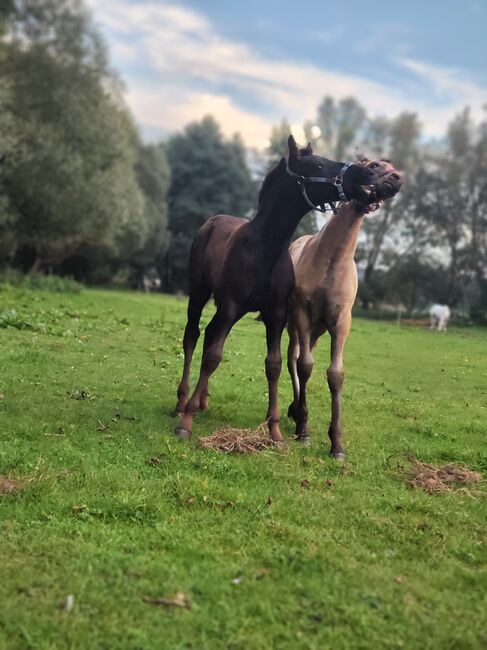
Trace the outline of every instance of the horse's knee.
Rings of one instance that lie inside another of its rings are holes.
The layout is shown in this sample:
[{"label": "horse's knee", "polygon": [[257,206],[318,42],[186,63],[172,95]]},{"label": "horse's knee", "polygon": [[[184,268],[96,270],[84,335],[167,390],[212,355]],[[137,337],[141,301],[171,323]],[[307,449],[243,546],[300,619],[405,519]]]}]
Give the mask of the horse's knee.
[{"label": "horse's knee", "polygon": [[327,379],[329,387],[331,392],[338,391],[342,388],[344,380],[344,373],[343,369],[338,369],[331,367],[327,369]]},{"label": "horse's knee", "polygon": [[280,375],[282,364],[281,356],[279,352],[275,354],[269,354],[266,358],[265,362],[266,376],[269,381],[274,381],[278,379]]},{"label": "horse's knee", "polygon": [[299,378],[303,381],[307,381],[312,373],[313,367],[313,359],[310,357],[299,357],[297,361],[297,367]]},{"label": "horse's knee", "polygon": [[287,358],[287,367],[290,373],[294,373],[297,368],[297,361],[298,355],[293,352],[289,352]]},{"label": "horse's knee", "polygon": [[204,353],[202,364],[204,371],[210,374],[216,370],[220,363],[222,359],[222,352],[217,350],[213,350],[210,348]]},{"label": "horse's knee", "polygon": [[182,380],[179,385],[177,391],[177,398],[180,399],[186,396],[189,392],[189,382],[187,381]]},{"label": "horse's knee", "polygon": [[197,323],[190,323],[188,322],[185,329],[184,333],[183,342],[183,347],[187,347],[192,345],[196,343],[200,335],[200,331],[199,327]]}]

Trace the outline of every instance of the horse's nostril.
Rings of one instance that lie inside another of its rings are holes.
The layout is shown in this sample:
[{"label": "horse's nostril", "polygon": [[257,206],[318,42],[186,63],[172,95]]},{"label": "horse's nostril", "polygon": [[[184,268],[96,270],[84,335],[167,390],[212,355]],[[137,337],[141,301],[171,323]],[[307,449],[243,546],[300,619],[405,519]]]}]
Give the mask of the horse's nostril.
[{"label": "horse's nostril", "polygon": [[402,179],[401,178],[399,174],[397,173],[392,173],[391,176],[393,179],[398,181]]}]

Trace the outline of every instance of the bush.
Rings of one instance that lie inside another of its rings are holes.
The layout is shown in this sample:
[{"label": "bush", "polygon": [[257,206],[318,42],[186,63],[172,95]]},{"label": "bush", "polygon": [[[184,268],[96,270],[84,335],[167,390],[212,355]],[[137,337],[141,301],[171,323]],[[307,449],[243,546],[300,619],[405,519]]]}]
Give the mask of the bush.
[{"label": "bush", "polygon": [[16,271],[10,270],[3,272],[0,276],[0,285],[15,286],[27,289],[47,291],[57,293],[79,293],[83,288],[81,284],[69,277],[62,277],[54,275],[33,274],[29,275],[24,275]]},{"label": "bush", "polygon": [[11,309],[0,312],[0,329],[5,329],[12,328],[20,330],[34,330],[35,328],[34,324],[30,321],[25,319],[19,315],[15,309]]}]

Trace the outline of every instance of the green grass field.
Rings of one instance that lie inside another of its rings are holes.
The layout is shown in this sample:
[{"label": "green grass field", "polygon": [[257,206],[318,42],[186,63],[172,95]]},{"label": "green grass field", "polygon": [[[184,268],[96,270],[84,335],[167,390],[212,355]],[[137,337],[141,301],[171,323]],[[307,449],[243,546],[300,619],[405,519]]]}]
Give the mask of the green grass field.
[{"label": "green grass field", "polygon": [[[226,423],[241,427],[257,427],[266,413],[264,327],[249,316],[236,325],[227,343],[224,362],[210,383],[210,410],[196,417],[192,442],[181,442],[173,437],[175,393],[182,365],[181,343],[186,301],[164,296],[88,290],[78,294],[53,294],[8,288],[0,292],[0,475],[22,482],[18,491],[0,496],[0,649],[5,650],[293,649],[455,649],[487,647],[486,500],[466,490],[437,496],[408,488],[399,467],[404,454],[412,453],[425,462],[459,461],[485,474],[487,467],[487,330],[452,328],[447,334],[356,319],[347,345],[344,419],[348,461],[343,469],[328,457],[329,398],[324,380],[328,348],[326,339],[320,343],[310,387],[310,423],[314,442],[309,449],[292,442],[292,423],[283,418],[283,430],[290,440],[288,449],[238,457],[199,449],[196,441]],[[144,598],[172,597],[179,591],[187,595],[193,609],[167,608],[144,602]],[[284,371],[280,388],[282,412],[286,412],[292,390]],[[75,596],[72,611],[62,611],[68,594]]]}]

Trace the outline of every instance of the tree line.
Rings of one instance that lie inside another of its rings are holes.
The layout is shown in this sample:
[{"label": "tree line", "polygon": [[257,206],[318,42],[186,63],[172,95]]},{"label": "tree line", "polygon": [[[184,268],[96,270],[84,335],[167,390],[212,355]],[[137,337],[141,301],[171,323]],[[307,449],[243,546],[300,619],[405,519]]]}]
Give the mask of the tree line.
[{"label": "tree line", "polygon": [[[211,214],[227,213],[251,217],[262,176],[284,154],[291,127],[286,121],[273,127],[266,152],[250,157],[238,135],[226,140],[215,120],[209,116],[158,144],[144,144],[123,98],[123,82],[110,66],[107,49],[84,3],[77,0],[4,0],[0,6],[0,267],[11,267],[26,273],[56,273],[92,283],[107,283],[118,277],[136,285],[146,273],[158,273],[165,291],[185,291],[188,252],[196,230]],[[443,139],[433,143],[424,140],[418,115],[405,112],[393,119],[368,115],[357,99],[324,97],[315,116],[303,125],[303,133],[316,151],[336,160],[353,159],[358,154],[390,158],[408,179],[401,194],[367,219],[356,255],[361,277],[359,300],[365,308],[399,303],[409,310],[421,308],[433,301],[447,303],[478,319],[487,317],[487,120],[475,124],[467,108],[452,120]],[[322,224],[312,212],[301,222],[297,235],[313,231]]]}]

